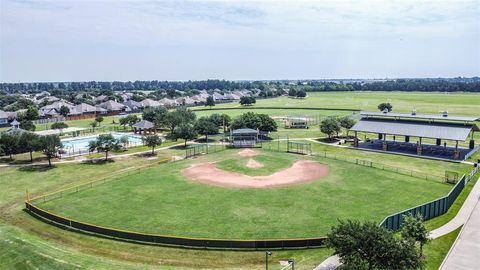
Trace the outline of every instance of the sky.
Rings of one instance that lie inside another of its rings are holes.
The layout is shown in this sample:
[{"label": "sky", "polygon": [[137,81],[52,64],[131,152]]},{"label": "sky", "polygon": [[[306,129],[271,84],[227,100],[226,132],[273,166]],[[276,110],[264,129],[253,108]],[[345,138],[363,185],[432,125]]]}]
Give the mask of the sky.
[{"label": "sky", "polygon": [[195,80],[212,79],[245,80],[366,78],[457,77],[480,76],[480,0],[472,1],[393,1],[237,1],[148,1],[100,0],[68,1],[0,0],[0,82],[166,80]]}]

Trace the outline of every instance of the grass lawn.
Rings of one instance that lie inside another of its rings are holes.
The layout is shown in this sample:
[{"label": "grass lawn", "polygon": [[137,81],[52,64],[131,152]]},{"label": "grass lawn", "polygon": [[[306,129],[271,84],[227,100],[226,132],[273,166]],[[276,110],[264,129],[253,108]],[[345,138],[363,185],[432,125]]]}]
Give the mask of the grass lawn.
[{"label": "grass lawn", "polygon": [[[17,167],[0,168],[0,251],[0,269],[177,269],[264,269],[264,252],[236,252],[195,250],[142,245],[128,243],[94,237],[64,230],[38,220],[22,211],[26,188],[34,196],[75,185],[79,183],[102,177],[124,168],[140,166],[156,161],[143,158],[132,157],[98,165],[74,163],[57,165],[51,169],[36,167],[30,170],[21,169]],[[298,269],[311,269],[331,254],[329,249],[310,249],[306,250],[275,251],[270,259],[272,263],[278,264],[278,260],[288,258],[294,258],[297,263]]]},{"label": "grass lawn", "polygon": [[426,257],[426,261],[425,270],[437,270],[440,266],[451,247],[458,235],[461,229],[461,227],[448,234],[433,240],[427,244],[424,248],[424,254]]},{"label": "grass lawn", "polygon": [[[260,189],[239,189],[215,187],[192,182],[179,175],[179,171],[193,163],[229,160],[236,156],[237,150],[228,150],[222,153],[214,154],[195,159],[157,166],[120,179],[40,204],[44,208],[67,217],[95,224],[144,232],[181,236],[244,239],[290,238],[322,236],[329,232],[331,226],[336,224],[338,218],[351,218],[380,221],[387,215],[433,199],[445,194],[451,189],[451,185],[428,181],[385,171],[329,159],[313,158],[319,162],[328,164],[330,172],[329,176],[311,183],[282,188]],[[284,166],[300,157],[292,154],[282,154],[284,161],[278,162]],[[262,151],[263,158],[267,159],[278,156],[276,152]]]},{"label": "grass lawn", "polygon": [[[434,92],[396,92],[374,91],[356,91],[354,92],[309,92],[307,98],[301,99],[287,97],[283,97],[267,99],[258,99],[255,105],[250,107],[274,106],[288,109],[288,107],[307,107],[330,108],[348,109],[371,110],[377,111],[378,104],[385,102],[390,102],[393,106],[393,110],[397,112],[410,112],[415,107],[418,113],[429,113],[438,114],[439,111],[448,110],[450,114],[465,115],[472,115],[479,116],[478,105],[480,102],[480,94],[476,93],[468,93],[458,92],[454,93]],[[239,102],[235,103],[218,104],[213,108],[225,108],[240,107]],[[195,107],[199,109],[203,109],[206,107]]]}]

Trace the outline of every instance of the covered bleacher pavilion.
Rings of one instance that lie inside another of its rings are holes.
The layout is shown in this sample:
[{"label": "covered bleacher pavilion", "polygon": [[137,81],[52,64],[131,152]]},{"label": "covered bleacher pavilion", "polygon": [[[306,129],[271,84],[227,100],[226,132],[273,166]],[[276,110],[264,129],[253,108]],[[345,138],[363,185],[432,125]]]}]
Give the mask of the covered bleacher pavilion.
[{"label": "covered bleacher pavilion", "polygon": [[[474,132],[479,130],[478,126],[473,123],[480,118],[476,117],[464,116],[450,116],[446,112],[439,115],[428,114],[380,112],[360,112],[361,118],[350,130],[355,132],[354,147],[365,149],[411,155],[415,155],[432,158],[455,160],[464,160],[478,150],[473,139]],[[368,134],[377,134],[378,138],[359,141],[358,132],[365,133],[365,139]],[[466,142],[470,136],[468,147],[460,147],[458,142]]]},{"label": "covered bleacher pavilion", "polygon": [[241,129],[231,130],[229,136],[230,146],[238,148],[242,148],[255,147],[259,139],[259,134],[261,133],[257,130],[248,128],[243,128]]}]

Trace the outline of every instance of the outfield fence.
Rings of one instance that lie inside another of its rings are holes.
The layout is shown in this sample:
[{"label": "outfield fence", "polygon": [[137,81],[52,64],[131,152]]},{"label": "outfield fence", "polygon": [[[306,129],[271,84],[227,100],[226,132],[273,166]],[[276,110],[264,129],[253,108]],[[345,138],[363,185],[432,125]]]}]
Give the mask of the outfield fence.
[{"label": "outfield fence", "polygon": [[386,217],[379,225],[392,230],[398,230],[402,227],[404,216],[410,213],[414,216],[418,214],[422,216],[425,221],[439,216],[444,214],[447,212],[458,197],[464,188],[473,177],[477,174],[479,170],[479,166],[477,166],[467,174],[463,175],[447,195],[427,203],[414,207],[405,210],[391,215]]},{"label": "outfield fence", "polygon": [[[209,249],[255,250],[278,249],[308,248],[321,247],[325,245],[327,237],[323,236],[322,237],[287,239],[263,239],[255,240],[194,238],[177,236],[144,233],[124,230],[97,225],[79,221],[61,216],[43,209],[36,204],[63,197],[68,194],[81,191],[109,181],[121,179],[118,175],[125,175],[136,174],[140,171],[162,163],[167,163],[171,159],[164,159],[157,162],[143,166],[138,168],[126,169],[116,174],[111,175],[96,180],[30,199],[28,195],[25,204],[27,212],[34,216],[62,227],[90,234],[127,241],[170,246]],[[479,170],[478,165],[470,173],[463,175],[447,195],[433,201],[396,213],[385,218],[379,225],[392,230],[397,230],[401,228],[403,221],[403,216],[408,213],[415,215],[419,213],[427,220],[441,215],[447,212],[466,185],[475,175]],[[372,162],[357,160],[356,164],[373,167]]]}]

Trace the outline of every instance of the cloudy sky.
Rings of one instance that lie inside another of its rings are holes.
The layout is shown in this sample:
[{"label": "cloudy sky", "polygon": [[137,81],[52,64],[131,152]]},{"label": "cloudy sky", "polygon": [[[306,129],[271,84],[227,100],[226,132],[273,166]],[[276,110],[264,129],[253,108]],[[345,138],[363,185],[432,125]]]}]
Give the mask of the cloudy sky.
[{"label": "cloudy sky", "polygon": [[124,1],[104,0],[68,1],[0,0],[0,82],[41,81],[128,80],[271,79],[371,78],[480,76],[480,1],[311,1],[265,1],[259,2],[237,1]]}]

